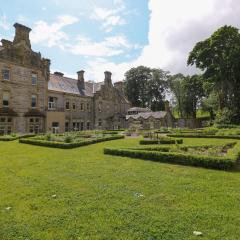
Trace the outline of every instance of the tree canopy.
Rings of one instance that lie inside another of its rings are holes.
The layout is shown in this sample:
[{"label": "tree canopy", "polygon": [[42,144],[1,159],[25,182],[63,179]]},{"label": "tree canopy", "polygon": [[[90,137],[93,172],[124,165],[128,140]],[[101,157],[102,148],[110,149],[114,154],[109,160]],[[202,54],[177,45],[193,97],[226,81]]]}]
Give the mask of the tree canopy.
[{"label": "tree canopy", "polygon": [[223,26],[215,32],[207,39],[196,44],[196,45],[191,52],[188,59],[188,65],[194,65],[203,71],[203,79],[206,84],[207,81],[208,89],[210,93],[214,91],[216,93],[218,101],[218,110],[221,115],[221,112],[226,112],[226,109],[231,109],[232,113],[232,118],[231,122],[240,123],[240,108],[239,110],[240,102],[240,36],[239,31],[237,28],[230,26]]},{"label": "tree canopy", "polygon": [[153,69],[143,66],[139,66],[131,69],[125,73],[125,93],[128,99],[133,106],[142,107],[148,107],[155,111],[164,109],[164,103],[168,80],[169,76],[168,72],[166,72],[160,69]]}]

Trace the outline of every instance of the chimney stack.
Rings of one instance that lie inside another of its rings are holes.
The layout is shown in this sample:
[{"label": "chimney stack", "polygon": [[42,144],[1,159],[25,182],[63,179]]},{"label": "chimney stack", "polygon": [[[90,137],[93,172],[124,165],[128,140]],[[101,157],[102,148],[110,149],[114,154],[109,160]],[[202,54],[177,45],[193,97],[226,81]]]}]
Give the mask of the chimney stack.
[{"label": "chimney stack", "polygon": [[78,78],[78,83],[80,88],[85,89],[85,84],[84,75],[85,71],[83,70],[77,72]]},{"label": "chimney stack", "polygon": [[18,23],[16,23],[14,24],[15,30],[15,36],[13,42],[14,46],[16,44],[22,43],[20,42],[25,41],[26,45],[31,49],[31,45],[30,41],[29,34],[31,30],[31,29],[25,26]]},{"label": "chimney stack", "polygon": [[114,87],[120,91],[120,92],[124,92],[124,82],[122,81],[118,81],[120,82],[115,82],[114,85]]},{"label": "chimney stack", "polygon": [[105,71],[104,74],[105,74],[105,78],[104,81],[105,85],[110,86],[112,86],[112,78],[111,80],[112,73],[109,71]]},{"label": "chimney stack", "polygon": [[54,71],[54,75],[56,75],[62,77],[64,76],[64,74],[60,72],[56,71],[55,73]]}]

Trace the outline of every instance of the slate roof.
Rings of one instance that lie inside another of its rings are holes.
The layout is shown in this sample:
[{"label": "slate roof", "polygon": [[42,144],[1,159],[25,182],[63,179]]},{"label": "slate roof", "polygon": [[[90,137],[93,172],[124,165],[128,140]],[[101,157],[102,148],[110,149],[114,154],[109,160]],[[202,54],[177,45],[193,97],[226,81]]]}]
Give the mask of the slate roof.
[{"label": "slate roof", "polygon": [[150,112],[152,111],[148,108],[134,107],[131,108],[127,111],[130,112]]},{"label": "slate roof", "polygon": [[126,120],[129,120],[131,118],[135,120],[143,119],[147,119],[151,117],[155,118],[156,119],[161,119],[165,117],[167,113],[166,111],[160,111],[156,112],[143,112],[133,115],[128,115],[126,116]]},{"label": "slate roof", "polygon": [[74,94],[82,96],[93,96],[93,95],[96,91],[100,90],[102,84],[103,86],[104,82],[94,83],[95,82],[86,81],[85,84],[85,89],[80,88],[78,84],[78,80],[77,79],[69,78],[67,77],[54,74],[50,74],[50,79],[48,83],[48,89],[50,90],[67,93]]}]

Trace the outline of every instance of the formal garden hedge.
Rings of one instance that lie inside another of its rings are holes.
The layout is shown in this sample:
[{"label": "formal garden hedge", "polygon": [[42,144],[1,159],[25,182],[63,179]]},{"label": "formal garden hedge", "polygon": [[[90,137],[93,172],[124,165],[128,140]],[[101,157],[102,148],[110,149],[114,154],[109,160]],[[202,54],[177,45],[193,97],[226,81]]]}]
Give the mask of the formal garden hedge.
[{"label": "formal garden hedge", "polygon": [[[240,158],[240,142],[236,143],[228,143],[230,144],[234,144],[234,147],[227,152],[226,156],[222,157],[211,156],[191,154],[185,154],[177,152],[170,152],[171,148],[160,148],[156,149],[155,147],[143,149],[128,149],[106,148],[104,150],[104,154],[114,155],[141,159],[166,163],[170,163],[183,165],[187,165],[214,169],[225,170],[229,170],[233,169],[236,165],[237,160]],[[201,146],[194,146],[199,147]],[[195,147],[191,146],[189,147]],[[188,146],[183,146],[186,147]]]},{"label": "formal garden hedge", "polygon": [[36,135],[32,134],[28,134],[22,135],[13,134],[11,135],[6,135],[0,136],[0,141],[13,141],[18,139],[27,138],[33,137]]},{"label": "formal garden hedge", "polygon": [[183,143],[183,139],[179,139],[167,138],[164,138],[160,139],[151,139],[147,140],[149,139],[140,140],[139,143],[140,145],[144,145],[159,144],[181,144]]},{"label": "formal garden hedge", "polygon": [[180,134],[170,134],[166,135],[169,137],[173,137],[190,138],[208,138],[225,139],[236,139],[240,140],[240,135],[209,135],[198,133],[200,134],[196,133],[189,134],[187,133],[182,133]]},{"label": "formal garden hedge", "polygon": [[69,149],[75,148],[101,142],[107,141],[120,139],[124,138],[124,136],[116,135],[112,136],[109,136],[98,138],[86,140],[84,140],[77,142],[68,143],[64,142],[60,142],[43,140],[36,139],[32,138],[24,139],[19,139],[19,142],[22,143],[40,146],[50,147],[54,148]]}]

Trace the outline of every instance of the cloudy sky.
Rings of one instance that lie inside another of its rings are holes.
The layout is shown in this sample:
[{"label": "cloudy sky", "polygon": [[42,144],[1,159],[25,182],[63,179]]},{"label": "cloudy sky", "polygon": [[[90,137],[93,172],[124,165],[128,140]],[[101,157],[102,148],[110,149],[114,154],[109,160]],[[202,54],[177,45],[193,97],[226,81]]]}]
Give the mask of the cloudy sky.
[{"label": "cloudy sky", "polygon": [[86,71],[86,78],[97,81],[102,81],[104,70],[112,71],[114,81],[122,80],[126,71],[134,66],[143,65],[160,68],[175,73],[181,72],[185,74],[192,74],[196,69],[186,66],[187,57],[195,43],[207,37],[218,28],[224,25],[233,25],[240,28],[240,7],[239,0],[120,0],[9,0],[1,4],[0,15],[0,38],[6,38],[12,41],[14,34],[14,30],[12,26],[16,21],[33,28],[30,36],[33,50],[41,52],[43,56],[51,59],[51,71],[60,71],[71,77],[76,77],[76,72],[82,69]]}]

